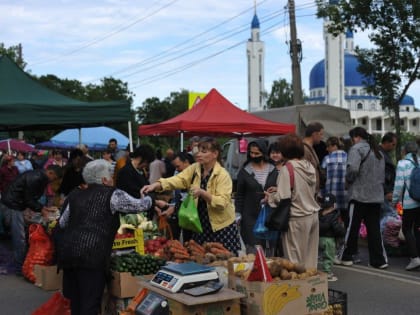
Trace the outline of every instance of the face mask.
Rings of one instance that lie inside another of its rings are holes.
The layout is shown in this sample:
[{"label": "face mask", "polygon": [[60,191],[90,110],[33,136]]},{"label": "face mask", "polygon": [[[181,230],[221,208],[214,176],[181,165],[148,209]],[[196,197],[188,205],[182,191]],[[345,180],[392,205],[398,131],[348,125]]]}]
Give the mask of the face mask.
[{"label": "face mask", "polygon": [[250,158],[250,161],[256,163],[261,163],[263,160],[263,156],[257,156],[259,157],[254,157]]}]

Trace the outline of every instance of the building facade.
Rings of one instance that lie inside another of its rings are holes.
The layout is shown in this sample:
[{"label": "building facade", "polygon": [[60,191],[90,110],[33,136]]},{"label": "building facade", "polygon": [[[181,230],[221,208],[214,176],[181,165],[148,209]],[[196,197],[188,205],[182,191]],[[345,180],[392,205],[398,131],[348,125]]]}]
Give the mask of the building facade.
[{"label": "building facade", "polygon": [[[364,84],[365,79],[357,70],[359,63],[354,48],[353,33],[349,31],[345,34],[334,37],[325,30],[329,21],[324,21],[325,58],[317,63],[311,70],[309,80],[309,89],[310,97],[304,102],[307,104],[328,104],[344,108],[349,110],[352,120],[353,126],[363,126],[369,133],[383,135],[388,131],[395,131],[393,114],[389,111],[383,110],[379,98],[367,93]],[[411,96],[406,95],[401,102],[400,107],[401,130],[418,135],[420,134],[420,112],[416,111],[414,100]]]}]

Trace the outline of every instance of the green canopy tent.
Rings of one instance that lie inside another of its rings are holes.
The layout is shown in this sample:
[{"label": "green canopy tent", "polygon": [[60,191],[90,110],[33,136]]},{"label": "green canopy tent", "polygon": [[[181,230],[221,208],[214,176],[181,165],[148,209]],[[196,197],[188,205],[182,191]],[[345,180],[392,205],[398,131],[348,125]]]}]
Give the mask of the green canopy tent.
[{"label": "green canopy tent", "polygon": [[[58,129],[75,128],[104,125],[106,124],[130,121],[130,104],[126,101],[90,102],[79,101],[62,95],[43,86],[33,79],[6,56],[0,56],[0,131],[9,131],[51,129]],[[131,139],[131,129],[129,125],[130,141]]]}]

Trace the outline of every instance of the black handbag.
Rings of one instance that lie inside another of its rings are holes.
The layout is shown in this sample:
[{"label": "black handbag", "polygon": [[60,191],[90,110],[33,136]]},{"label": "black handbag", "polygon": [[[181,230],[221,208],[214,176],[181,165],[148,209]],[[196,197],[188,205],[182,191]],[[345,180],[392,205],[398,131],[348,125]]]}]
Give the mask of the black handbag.
[{"label": "black handbag", "polygon": [[[279,205],[270,212],[266,219],[265,224],[266,227],[271,230],[275,230],[285,232],[288,230],[290,213],[291,202],[291,198],[287,198],[285,199],[281,199]],[[287,162],[285,165],[289,171],[291,192],[293,191],[294,187],[294,172],[293,167],[291,163]]]}]

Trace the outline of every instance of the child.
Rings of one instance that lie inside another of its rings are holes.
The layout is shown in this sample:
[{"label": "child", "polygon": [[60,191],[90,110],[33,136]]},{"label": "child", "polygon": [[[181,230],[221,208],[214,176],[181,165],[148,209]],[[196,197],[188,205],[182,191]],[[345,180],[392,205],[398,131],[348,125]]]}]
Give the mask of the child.
[{"label": "child", "polygon": [[341,221],[339,211],[335,207],[336,198],[333,194],[327,193],[321,201],[321,210],[319,213],[319,236],[320,234],[319,244],[321,252],[322,262],[322,270],[328,274],[328,281],[336,281],[337,277],[330,271],[333,264],[336,253],[336,243],[335,238],[344,236],[346,231],[343,222]]}]

